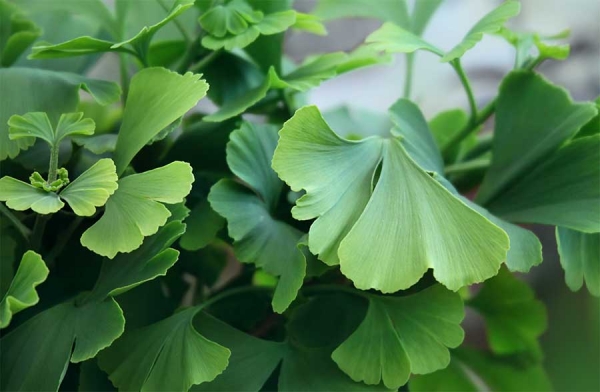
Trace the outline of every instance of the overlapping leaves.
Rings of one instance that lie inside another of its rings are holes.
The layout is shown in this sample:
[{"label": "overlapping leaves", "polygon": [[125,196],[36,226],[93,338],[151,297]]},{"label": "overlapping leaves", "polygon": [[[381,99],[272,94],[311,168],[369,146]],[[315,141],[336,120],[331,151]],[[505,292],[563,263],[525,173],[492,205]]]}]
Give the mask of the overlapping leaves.
[{"label": "overlapping leaves", "polygon": [[277,141],[277,128],[273,126],[261,126],[248,123],[244,123],[241,128],[233,132],[227,147],[227,162],[233,173],[247,184],[250,188],[229,179],[220,180],[211,190],[208,199],[213,209],[228,221],[228,231],[234,242],[236,255],[242,262],[253,263],[279,278],[273,301],[273,307],[278,312],[283,312],[295,298],[306,273],[306,259],[298,245],[303,233],[299,230],[280,220],[274,216],[283,186],[282,182],[272,170],[270,164]]},{"label": "overlapping leaves", "polygon": [[[305,190],[306,194],[298,200],[292,212],[295,218],[302,220],[317,218],[309,232],[309,249],[329,265],[340,264],[342,272],[361,289],[375,288],[384,292],[392,292],[412,286],[429,268],[433,268],[436,279],[448,287],[455,290],[464,285],[483,280],[495,275],[508,250],[508,238],[503,231],[455,197],[417,164],[429,170],[435,170],[430,157],[417,154],[425,137],[434,142],[430,134],[425,135],[416,128],[406,127],[399,131],[407,133],[406,142],[400,137],[385,139],[373,137],[358,141],[351,141],[340,138],[326,124],[315,107],[306,107],[299,110],[284,126],[280,134],[280,141],[273,159],[274,170],[296,191]],[[381,160],[382,164],[380,176],[375,180],[375,173]],[[410,138],[411,133],[420,136]]]},{"label": "overlapping leaves", "polygon": [[24,16],[16,6],[5,0],[0,0],[0,26],[3,26],[0,30],[0,65],[3,67],[8,67],[18,60],[22,53],[38,38],[41,33],[40,29],[30,20]]}]

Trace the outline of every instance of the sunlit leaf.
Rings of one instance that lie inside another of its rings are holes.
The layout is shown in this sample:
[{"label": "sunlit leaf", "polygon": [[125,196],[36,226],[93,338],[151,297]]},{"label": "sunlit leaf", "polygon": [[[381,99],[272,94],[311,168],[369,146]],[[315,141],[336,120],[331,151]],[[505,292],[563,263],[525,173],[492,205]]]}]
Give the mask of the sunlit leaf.
[{"label": "sunlit leaf", "polygon": [[468,392],[501,391],[513,392],[530,391],[549,391],[553,390],[549,379],[541,365],[523,366],[523,364],[515,361],[510,357],[506,358],[495,356],[484,352],[463,348],[452,351],[452,360],[447,368],[431,374],[416,376],[410,380],[409,387],[411,391],[420,392]]},{"label": "sunlit leaf", "polygon": [[460,326],[464,313],[462,302],[458,294],[452,293],[438,285],[410,296],[395,297],[370,296],[367,314],[357,330],[333,352],[332,357],[339,367],[354,380],[373,385],[378,384],[382,381],[390,389],[398,388],[406,383],[411,373],[422,374],[445,368],[450,363],[450,353],[447,349],[456,347],[463,341],[464,333]]},{"label": "sunlit leaf", "polygon": [[303,233],[299,230],[277,219],[273,216],[283,186],[282,182],[272,170],[270,164],[277,141],[277,128],[272,126],[261,126],[246,123],[240,128],[232,133],[227,148],[227,161],[232,172],[249,185],[250,189],[229,179],[223,179],[213,186],[208,198],[213,209],[227,220],[229,234],[234,240],[236,256],[243,262],[256,264],[270,274],[280,277],[273,299],[273,309],[278,312],[283,312],[295,298],[302,284],[306,271],[305,257],[297,245]]},{"label": "sunlit leaf", "polygon": [[193,326],[193,320],[198,311],[197,307],[181,311],[168,318],[150,326],[128,332],[108,349],[99,354],[99,367],[109,374],[111,382],[121,390],[156,391],[187,391],[192,385],[210,381],[219,375],[227,367],[230,351],[226,348],[200,335]]},{"label": "sunlit leaf", "polygon": [[600,296],[600,233],[584,233],[561,227],[556,227],[556,236],[561,264],[565,272],[565,279],[568,287],[574,291],[578,291],[583,286],[584,281],[589,292],[595,296]]},{"label": "sunlit leaf", "polygon": [[500,30],[507,20],[517,15],[520,10],[520,4],[518,1],[508,0],[486,15],[473,26],[467,33],[461,42],[448,52],[441,58],[441,62],[449,62],[463,56],[465,52],[472,48],[482,39],[484,34],[493,34]]},{"label": "sunlit leaf", "polygon": [[55,128],[45,112],[31,112],[22,116],[16,115],[11,116],[8,121],[9,129],[9,137],[11,140],[34,137],[42,139],[52,146],[58,145],[66,136],[86,135],[90,135],[94,133],[95,125],[94,121],[88,118],[82,119],[84,113],[66,113],[61,115]]},{"label": "sunlit leaf", "polygon": [[35,316],[0,339],[3,351],[0,360],[2,375],[0,382],[2,390],[32,390],[57,391],[64,376],[69,362],[78,363],[93,357],[101,350],[108,346],[123,333],[125,322],[121,309],[112,298],[100,303],[88,303],[84,305],[77,305],[71,300],[53,307]]},{"label": "sunlit leaf", "polygon": [[39,297],[36,291],[36,286],[45,281],[48,275],[49,271],[40,255],[32,251],[27,251],[23,256],[17,270],[7,291],[2,293],[3,297],[0,303],[0,328],[4,328],[8,326],[13,315],[29,307],[33,306],[39,302]]},{"label": "sunlit leaf", "polygon": [[543,303],[535,299],[534,292],[526,283],[519,280],[506,270],[502,269],[498,275],[485,282],[475,297],[468,301],[468,305],[478,311],[485,319],[488,341],[493,352],[500,355],[527,353],[537,359],[541,354],[538,339],[547,327],[547,314]]},{"label": "sunlit leaf", "polygon": [[198,101],[204,97],[208,89],[207,83],[201,79],[201,75],[189,73],[181,75],[162,68],[147,68],[137,73],[132,79],[128,97],[114,155],[115,162],[117,166],[117,173],[122,173],[133,158],[142,148],[160,132],[196,105]]},{"label": "sunlit leaf", "polygon": [[[25,149],[33,144],[34,138],[26,138],[14,140],[9,140],[9,128],[7,124],[10,117],[16,114],[21,115],[30,112],[46,112],[51,123],[57,123],[61,114],[75,111],[79,98],[80,89],[89,92],[98,103],[105,105],[115,102],[120,97],[120,88],[116,83],[92,79],[74,74],[22,68],[1,68],[0,73],[0,82],[3,92],[0,96],[0,160],[17,156],[20,150]],[[20,97],[18,100],[13,97]]]},{"label": "sunlit leaf", "polygon": [[7,206],[14,210],[23,211],[31,208],[34,211],[40,214],[49,214],[57,212],[65,206],[56,193],[46,191],[11,177],[5,176],[0,179],[0,201],[5,201]]},{"label": "sunlit leaf", "polygon": [[158,231],[159,227],[165,224],[171,213],[162,203],[173,204],[181,202],[190,191],[194,179],[190,165],[183,162],[174,162],[168,165],[142,173],[130,175],[118,181],[118,189],[107,201],[104,214],[97,222],[84,232],[81,238],[81,244],[99,254],[113,259],[118,252],[130,252],[138,248],[142,244],[144,237],[154,234]]},{"label": "sunlit leaf", "polygon": [[552,84],[542,77],[532,72],[514,71],[505,78],[500,87],[499,95],[496,105],[496,125],[492,150],[493,154],[492,164],[483,181],[476,199],[479,204],[488,205],[510,188],[511,184],[525,176],[542,163],[551,153],[555,151],[567,140],[575,135],[578,130],[596,114],[595,104],[587,103],[574,103],[565,90]]},{"label": "sunlit leaf", "polygon": [[315,15],[308,14],[297,12],[296,15],[296,20],[292,28],[303,31],[309,32],[313,34],[320,35],[327,35],[327,31],[324,25],[319,17]]},{"label": "sunlit leaf", "polygon": [[[292,213],[299,220],[316,219],[309,232],[309,249],[328,265],[340,264],[342,272],[361,289],[374,288],[384,292],[392,292],[412,286],[429,268],[433,268],[436,279],[451,289],[456,290],[464,285],[484,280],[495,275],[509,248],[508,238],[503,231],[459,200],[416,164],[399,139],[368,138],[357,142],[340,138],[326,124],[315,107],[301,108],[283,127],[273,161],[274,170],[296,191],[305,190],[306,194],[297,201]],[[381,173],[372,191],[373,177],[382,159]]]},{"label": "sunlit leaf", "polygon": [[380,28],[371,34],[366,38],[365,42],[370,44],[374,49],[387,52],[396,53],[411,53],[420,50],[425,50],[440,56],[444,55],[442,50],[427,42],[412,32],[393,23],[387,22]]}]

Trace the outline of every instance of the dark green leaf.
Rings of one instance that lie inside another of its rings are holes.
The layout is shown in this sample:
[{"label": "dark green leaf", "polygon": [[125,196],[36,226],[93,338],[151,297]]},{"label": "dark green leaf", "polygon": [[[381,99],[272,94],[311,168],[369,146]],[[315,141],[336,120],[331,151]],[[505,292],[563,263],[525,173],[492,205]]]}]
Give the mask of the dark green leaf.
[{"label": "dark green leaf", "polygon": [[600,296],[600,233],[584,233],[561,227],[556,227],[556,236],[561,264],[565,272],[565,279],[568,287],[574,291],[578,291],[583,285],[584,281],[589,292],[593,295]]}]

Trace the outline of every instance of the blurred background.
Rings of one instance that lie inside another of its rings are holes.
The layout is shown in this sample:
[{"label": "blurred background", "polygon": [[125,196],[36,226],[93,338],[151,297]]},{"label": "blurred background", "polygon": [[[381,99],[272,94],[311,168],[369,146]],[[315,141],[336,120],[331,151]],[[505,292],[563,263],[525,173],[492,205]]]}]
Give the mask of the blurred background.
[{"label": "blurred background", "polygon": [[[585,289],[577,293],[570,292],[564,282],[564,275],[559,263],[553,229],[539,226],[532,228],[542,240],[544,248],[544,262],[525,277],[548,308],[549,328],[542,338],[545,355],[545,366],[557,391],[600,391],[600,302],[589,295]],[[561,62],[551,61],[543,64],[538,70],[553,81],[567,88],[575,100],[594,100],[600,93],[600,0],[522,0],[521,14],[508,24],[513,30],[524,32],[532,30],[549,36],[570,28],[571,57]],[[324,83],[309,94],[308,101],[320,107],[323,111],[345,105],[383,113],[401,96],[404,84],[404,56],[398,55],[392,64],[366,68],[346,74]],[[416,58],[412,97],[418,104],[429,119],[442,110],[468,107],[464,91],[452,69],[429,53],[417,53]],[[463,57],[463,66],[471,80],[480,108],[494,96],[502,77],[513,67],[514,49],[500,38],[485,36],[482,42]],[[310,54],[352,49],[362,43],[368,34],[377,29],[382,22],[372,19],[352,18],[327,22],[328,35],[323,37],[293,32],[287,35],[285,45],[286,53],[296,61],[300,61]],[[501,0],[445,0],[432,19],[423,37],[443,49],[448,49],[461,40],[465,33],[484,15],[500,4]],[[56,23],[55,18],[63,18],[65,28],[45,32],[44,39],[55,43],[86,34],[93,35],[95,27],[91,21],[77,15],[77,7],[73,6],[70,12],[41,13],[36,16],[36,22]],[[117,55],[108,54],[89,73],[97,77],[119,81]],[[140,26],[127,26],[134,32],[139,29],[156,4],[155,0],[137,0],[140,4],[137,10]],[[304,12],[312,12],[317,0],[295,0],[295,8]],[[85,3],[85,0],[18,0],[24,3],[50,4],[54,2]],[[475,340],[485,341],[483,328],[475,326]],[[61,68],[67,65],[56,59],[44,66]],[[178,34],[172,26],[168,26],[160,35]],[[374,6],[379,2],[392,0],[371,0]]]}]

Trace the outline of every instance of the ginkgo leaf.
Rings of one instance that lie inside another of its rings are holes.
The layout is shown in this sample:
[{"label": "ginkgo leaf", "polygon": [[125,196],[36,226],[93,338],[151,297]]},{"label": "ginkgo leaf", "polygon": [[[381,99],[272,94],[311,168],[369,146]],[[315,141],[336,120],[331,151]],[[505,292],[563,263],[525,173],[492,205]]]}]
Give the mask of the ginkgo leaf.
[{"label": "ginkgo leaf", "polygon": [[584,233],[561,227],[556,227],[556,235],[561,265],[565,272],[565,279],[568,287],[573,291],[578,291],[583,285],[584,281],[589,292],[595,296],[600,296],[600,233]]},{"label": "ginkgo leaf", "polygon": [[111,297],[100,303],[75,304],[76,299],[65,302],[40,313],[0,339],[2,347],[2,355],[0,359],[0,368],[2,375],[0,382],[2,391],[34,390],[56,391],[65,375],[69,361],[74,363],[83,361],[93,357],[101,350],[108,346],[123,333],[125,322],[121,309]]},{"label": "ginkgo leaf", "polygon": [[[37,69],[12,67],[14,68],[0,68],[0,83],[4,92],[0,96],[0,160],[16,157],[20,150],[27,149],[36,140],[32,138],[21,138],[14,140],[9,139],[9,128],[7,123],[10,117],[16,114],[21,115],[30,112],[46,112],[51,123],[57,123],[61,114],[75,111],[79,100],[79,93],[80,89],[87,91],[100,105],[105,105],[115,102],[120,97],[120,87],[115,83],[99,80],[90,79],[81,75]],[[14,99],[17,95],[21,99]]]},{"label": "ginkgo leaf", "polygon": [[193,6],[194,0],[180,0],[175,2],[165,17],[157,23],[153,25],[144,27],[132,38],[119,42],[108,41],[88,36],[79,37],[59,44],[39,43],[33,47],[29,59],[46,59],[78,56],[111,51],[122,52],[131,52],[128,46],[132,48],[141,56],[146,55],[151,41],[154,36],[161,28]]},{"label": "ginkgo leaf", "polygon": [[[496,274],[509,248],[508,238],[502,230],[459,200],[416,164],[403,146],[400,138],[384,139],[373,137],[358,141],[351,141],[340,138],[326,124],[315,107],[306,107],[297,111],[280,132],[280,140],[273,159],[273,169],[296,191],[305,190],[306,194],[297,201],[291,213],[298,220],[316,219],[309,231],[309,248],[329,265],[340,264],[342,272],[361,289],[375,288],[383,292],[392,292],[411,287],[431,267],[437,280],[454,291],[466,284],[482,281]],[[373,189],[374,175],[382,160],[381,173]]]},{"label": "ginkgo leaf", "polygon": [[464,333],[460,325],[464,315],[463,305],[459,295],[451,292],[437,285],[410,296],[400,297],[369,296],[369,304],[366,316],[354,333],[333,352],[332,357],[339,367],[354,380],[376,385],[382,381],[387,388],[396,389],[405,384],[411,373],[422,374],[445,368],[450,361],[450,353],[448,349],[457,347],[463,341]]},{"label": "ginkgo leaf", "polygon": [[93,153],[98,155],[103,154],[107,152],[111,152],[115,151],[118,135],[114,134],[101,134],[99,135],[90,136],[84,137],[73,137],[72,140],[74,143],[84,148]]},{"label": "ginkgo leaf", "polygon": [[25,17],[15,5],[5,0],[0,0],[0,26],[2,26],[0,33],[0,65],[3,67],[8,67],[18,60],[21,55],[41,34],[41,30],[30,20]]},{"label": "ginkgo leaf", "polygon": [[410,31],[390,22],[386,22],[379,29],[372,33],[366,38],[365,42],[369,44],[376,50],[394,53],[412,53],[418,50],[426,50],[441,57],[444,54],[442,50],[429,43]]},{"label": "ginkgo leaf", "polygon": [[135,75],[132,79],[114,155],[118,175],[122,173],[133,158],[142,148],[160,132],[196,105],[198,101],[204,97],[208,89],[208,85],[199,74],[188,73],[181,75],[163,68],[146,68]]},{"label": "ginkgo leaf", "polygon": [[327,30],[320,18],[315,15],[296,12],[296,20],[292,28],[297,30],[309,32],[313,34],[323,36],[327,35]]},{"label": "ginkgo leaf", "polygon": [[116,167],[111,159],[100,159],[87,170],[78,177],[60,192],[60,198],[65,200],[77,215],[82,216],[92,216],[96,211],[96,207],[103,206],[118,187],[117,182]]},{"label": "ginkgo leaf", "polygon": [[32,251],[27,251],[23,256],[17,270],[7,291],[3,295],[2,301],[0,303],[0,328],[4,328],[8,326],[13,315],[21,311],[38,303],[39,297],[36,291],[36,286],[45,281],[49,273],[49,271],[40,255]]},{"label": "ginkgo leaf", "polygon": [[166,274],[167,270],[174,265],[178,258],[180,252],[168,247],[185,232],[185,225],[179,221],[173,221],[160,228],[158,232],[152,236],[145,239],[141,247],[128,254],[121,254],[113,259],[104,259],[100,273],[88,301],[93,299],[100,301],[109,296],[114,296],[122,294],[147,281]]},{"label": "ginkgo leaf", "polygon": [[193,251],[203,248],[211,243],[216,237],[220,229],[224,227],[225,223],[224,219],[212,209],[207,199],[204,199],[190,211],[190,216],[185,220],[187,227],[186,231],[180,241],[180,245],[184,250]]},{"label": "ginkgo leaf", "polygon": [[410,28],[411,22],[406,1],[401,0],[397,1],[389,1],[380,3],[375,8],[369,0],[347,0],[343,1],[333,0],[320,0],[317,4],[314,13],[318,16],[326,20],[354,17],[375,18],[395,23],[406,28]]},{"label": "ginkgo leaf", "polygon": [[479,292],[467,304],[478,311],[485,319],[488,341],[493,352],[499,355],[503,355],[523,353],[528,353],[537,359],[542,353],[537,340],[547,327],[547,314],[543,303],[535,299],[534,292],[526,283],[519,280],[506,270],[502,269],[498,275],[486,281]]},{"label": "ginkgo leaf", "polygon": [[87,118],[82,120],[83,113],[74,113],[62,114],[59,119],[57,126],[53,127],[48,116],[45,112],[31,112],[22,116],[18,115],[12,115],[8,121],[9,129],[9,137],[11,140],[34,137],[44,140],[51,146],[58,145],[65,137],[75,135],[90,135],[94,133],[95,125],[94,120]]},{"label": "ginkgo leaf", "polygon": [[81,244],[98,254],[112,258],[119,252],[130,252],[138,248],[142,244],[144,237],[154,234],[158,231],[159,227],[165,224],[171,213],[162,203],[173,204],[181,202],[190,191],[194,179],[191,166],[183,162],[174,162],[165,166],[142,173],[130,175],[118,181],[118,189],[107,201],[104,214],[97,222],[84,232],[81,238]]},{"label": "ginkgo leaf", "polygon": [[198,20],[201,27],[210,34],[219,37],[223,37],[227,34],[232,34],[234,35],[243,33],[248,27],[248,23],[256,23],[263,19],[263,13],[252,9],[249,4],[242,0],[234,0],[225,4],[221,4],[211,8],[206,12],[202,14]]},{"label": "ginkgo leaf", "polygon": [[193,320],[199,308],[190,308],[181,311],[168,318],[144,328],[130,331],[98,356],[99,367],[109,374],[111,382],[121,390],[154,391],[187,391],[193,385],[211,381],[226,369],[230,353],[228,349],[200,335],[193,326]]},{"label": "ginkgo leaf", "polygon": [[193,386],[190,390],[194,392],[204,391],[209,392],[221,391],[226,392],[234,391],[239,392],[259,392],[267,380],[275,370],[281,360],[286,348],[284,343],[264,340],[260,339],[237,330],[223,322],[205,313],[199,313],[194,320],[194,326],[199,333],[211,340],[228,348],[231,352],[228,365],[224,372],[211,382]]},{"label": "ginkgo leaf", "polygon": [[561,226],[589,233],[600,232],[600,135],[574,139],[560,148],[554,153],[544,158],[544,161],[520,179],[513,183],[511,187],[503,192],[501,198],[496,198],[486,205],[490,211],[508,220],[520,222],[528,222]]},{"label": "ginkgo leaf", "polygon": [[57,212],[65,206],[56,193],[52,192],[48,192],[24,182],[4,175],[0,180],[0,201],[5,201],[7,206],[18,211],[23,211],[31,208],[34,211],[40,214],[49,214]]},{"label": "ginkgo leaf", "polygon": [[525,391],[537,391],[541,392],[553,390],[550,381],[543,368],[540,364],[525,366],[521,363],[513,361],[509,358],[495,356],[488,353],[471,349],[462,348],[452,351],[452,360],[447,368],[431,374],[415,376],[410,380],[409,387],[411,391],[420,392],[473,392],[496,391],[518,392]]},{"label": "ginkgo leaf", "polygon": [[273,309],[278,312],[283,312],[295,298],[302,284],[306,271],[305,257],[297,245],[303,233],[299,230],[273,217],[283,185],[271,168],[270,164],[277,141],[277,129],[273,126],[261,126],[245,123],[239,129],[231,133],[227,149],[227,161],[232,172],[249,185],[250,189],[229,179],[223,179],[212,187],[208,199],[213,209],[227,220],[229,234],[234,240],[235,252],[240,261],[255,264],[271,274],[280,277],[273,299]]},{"label": "ginkgo leaf", "polygon": [[500,30],[505,23],[511,18],[519,14],[520,8],[520,4],[518,1],[508,0],[486,15],[474,26],[468,31],[463,40],[441,58],[441,62],[449,62],[463,56],[465,52],[472,48],[482,39],[484,34],[493,34]]},{"label": "ginkgo leaf", "polygon": [[593,103],[573,103],[566,90],[552,84],[541,76],[532,72],[522,71],[513,71],[505,78],[500,87],[496,107],[496,124],[492,150],[493,154],[492,163],[484,178],[476,199],[479,204],[487,205],[509,188],[512,183],[522,178],[541,163],[564,142],[575,135],[579,129],[598,113]]}]

